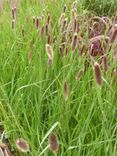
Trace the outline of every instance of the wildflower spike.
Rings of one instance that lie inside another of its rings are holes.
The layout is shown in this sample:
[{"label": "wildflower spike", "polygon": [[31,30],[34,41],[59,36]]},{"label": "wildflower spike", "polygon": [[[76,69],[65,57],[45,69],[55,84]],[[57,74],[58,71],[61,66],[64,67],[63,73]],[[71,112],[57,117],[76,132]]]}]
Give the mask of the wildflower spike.
[{"label": "wildflower spike", "polygon": [[98,63],[96,61],[94,64],[94,76],[97,84],[100,86],[102,85],[102,80],[100,67]]}]

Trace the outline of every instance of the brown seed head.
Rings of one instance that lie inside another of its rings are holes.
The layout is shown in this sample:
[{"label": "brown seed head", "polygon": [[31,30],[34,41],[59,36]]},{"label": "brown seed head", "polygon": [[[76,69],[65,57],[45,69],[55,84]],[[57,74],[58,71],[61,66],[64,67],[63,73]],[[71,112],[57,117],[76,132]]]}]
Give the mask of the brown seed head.
[{"label": "brown seed head", "polygon": [[12,19],[15,19],[15,11],[13,7],[12,10]]},{"label": "brown seed head", "polygon": [[58,22],[60,27],[62,25],[65,18],[65,13],[62,13],[60,17],[59,16],[59,21]]},{"label": "brown seed head", "polygon": [[36,20],[36,29],[40,28],[39,27],[39,17],[37,17]]},{"label": "brown seed head", "polygon": [[50,44],[50,34],[48,34],[47,39],[47,44]]},{"label": "brown seed head", "polygon": [[72,21],[75,21],[73,20],[77,19],[77,14],[76,9],[72,9]]},{"label": "brown seed head", "polygon": [[72,40],[72,45],[71,45],[73,53],[76,49],[77,47],[77,33],[74,33]]},{"label": "brown seed head", "polygon": [[96,82],[100,87],[102,84],[101,72],[99,64],[96,62],[94,64],[94,75]]},{"label": "brown seed head", "polygon": [[16,146],[21,152],[26,153],[30,151],[29,145],[27,141],[21,138],[19,139],[17,139],[16,142]]},{"label": "brown seed head", "polygon": [[53,60],[54,55],[53,50],[53,48],[49,45],[51,44],[46,44],[46,52],[49,60]]},{"label": "brown seed head", "polygon": [[49,32],[49,27],[48,23],[46,23],[45,30],[46,36],[48,36]]},{"label": "brown seed head", "polygon": [[50,19],[51,17],[49,12],[47,19],[47,23],[49,26],[50,22]]},{"label": "brown seed head", "polygon": [[67,23],[67,19],[66,17],[61,26],[61,32],[63,33],[65,29]]},{"label": "brown seed head", "polygon": [[51,133],[49,136],[48,141],[50,149],[52,152],[58,152],[59,148],[59,143],[57,142],[59,142],[56,134],[55,133]]},{"label": "brown seed head", "polygon": [[67,12],[66,11],[66,3],[63,8],[63,13]]}]

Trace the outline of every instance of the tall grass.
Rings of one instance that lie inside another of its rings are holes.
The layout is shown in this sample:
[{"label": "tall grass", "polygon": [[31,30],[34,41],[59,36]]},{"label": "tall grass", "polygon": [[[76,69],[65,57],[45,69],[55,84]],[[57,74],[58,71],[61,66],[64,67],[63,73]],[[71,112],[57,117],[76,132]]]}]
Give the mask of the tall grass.
[{"label": "tall grass", "polygon": [[[15,150],[15,155],[24,155],[18,151],[17,151],[15,143],[17,138],[22,138],[26,139],[30,146],[30,152],[26,155],[35,156],[43,155],[46,156],[50,156],[54,154],[48,149],[48,138],[50,134],[54,132],[56,134],[59,141],[59,149],[56,155],[65,156],[63,155],[70,156],[116,156],[117,152],[117,103],[116,99],[117,95],[116,81],[117,83],[116,74],[116,57],[113,59],[114,47],[109,50],[107,43],[107,54],[109,63],[108,72],[105,72],[101,66],[101,70],[103,83],[99,86],[96,84],[94,75],[93,66],[94,61],[100,62],[101,56],[94,57],[90,56],[87,49],[80,55],[82,43],[79,41],[76,49],[73,53],[68,41],[68,53],[63,52],[62,56],[60,52],[61,40],[61,31],[58,21],[63,9],[64,1],[35,1],[24,0],[19,2],[14,29],[12,29],[12,18],[11,9],[8,2],[4,1],[2,13],[0,15],[0,119],[4,126],[4,136],[9,140],[13,150]],[[40,35],[33,21],[33,16],[41,18],[44,14],[44,20],[40,24],[39,30],[41,31],[41,29],[47,19],[48,12],[51,15],[52,27],[50,32],[51,44],[53,51],[52,57],[53,61],[49,64],[46,50],[47,38],[45,34]],[[80,3],[77,12],[79,19],[80,31],[83,35],[84,38],[83,43],[87,45],[89,40],[87,31],[85,28],[87,21],[93,15],[84,14],[83,7]],[[70,22],[71,14],[71,9],[72,1],[65,1],[67,5],[66,16]],[[56,40],[55,47],[52,41],[55,34]],[[81,75],[78,74],[82,71]]]}]

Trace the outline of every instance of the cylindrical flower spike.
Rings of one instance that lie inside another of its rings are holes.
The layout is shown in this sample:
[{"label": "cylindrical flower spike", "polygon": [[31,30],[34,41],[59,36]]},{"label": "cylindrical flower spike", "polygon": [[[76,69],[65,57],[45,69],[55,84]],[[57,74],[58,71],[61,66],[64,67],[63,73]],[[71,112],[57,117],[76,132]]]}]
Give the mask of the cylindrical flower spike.
[{"label": "cylindrical flower spike", "polygon": [[47,44],[50,44],[50,34],[48,34],[47,39]]},{"label": "cylindrical flower spike", "polygon": [[12,10],[12,19],[15,19],[15,12],[13,7]]},{"label": "cylindrical flower spike", "polygon": [[72,7],[74,9],[76,9],[77,5],[77,1],[74,1]]},{"label": "cylindrical flower spike", "polygon": [[94,75],[96,83],[100,86],[102,85],[102,80],[100,67],[98,63],[96,61],[94,64]]},{"label": "cylindrical flower spike", "polygon": [[72,40],[72,45],[71,45],[73,53],[76,49],[77,47],[77,33],[74,33]]},{"label": "cylindrical flower spike", "polygon": [[72,9],[72,21],[75,21],[73,20],[77,19],[77,14],[76,9]]},{"label": "cylindrical flower spike", "polygon": [[48,26],[50,23],[50,19],[51,17],[49,13],[47,18],[47,22]]},{"label": "cylindrical flower spike", "polygon": [[39,27],[39,17],[37,17],[36,20],[36,29],[40,28]]},{"label": "cylindrical flower spike", "polygon": [[76,31],[77,29],[77,20],[75,18],[74,23],[74,28],[73,26],[74,33],[78,31]]},{"label": "cylindrical flower spike", "polygon": [[60,17],[58,22],[59,24],[60,27],[62,25],[65,18],[65,13],[62,13]]},{"label": "cylindrical flower spike", "polygon": [[54,53],[53,52],[53,48],[49,45],[51,44],[46,44],[46,51],[49,61],[51,60],[52,63],[53,61]]},{"label": "cylindrical flower spike", "polygon": [[48,23],[46,23],[45,30],[46,36],[48,36],[49,32],[49,27]]},{"label": "cylindrical flower spike", "polygon": [[65,29],[67,22],[67,17],[63,22],[61,26],[61,32],[63,33]]},{"label": "cylindrical flower spike", "polygon": [[57,135],[55,133],[51,133],[49,136],[48,141],[50,150],[55,153],[57,153],[59,149],[59,143]]},{"label": "cylindrical flower spike", "polygon": [[66,3],[63,8],[63,13],[67,12],[66,11]]}]

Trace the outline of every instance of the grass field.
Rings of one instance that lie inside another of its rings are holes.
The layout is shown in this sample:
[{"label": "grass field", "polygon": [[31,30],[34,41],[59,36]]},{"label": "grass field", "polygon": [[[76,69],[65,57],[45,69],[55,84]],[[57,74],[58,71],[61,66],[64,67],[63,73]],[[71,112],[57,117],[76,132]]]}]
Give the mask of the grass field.
[{"label": "grass field", "polygon": [[[19,3],[12,3],[8,0],[3,1],[4,3],[0,0],[0,121],[4,129],[0,134],[1,144],[6,142],[10,144],[10,148],[14,156],[50,156],[54,155],[59,156],[117,156],[117,15],[115,11],[117,7],[117,1],[101,1],[99,10],[98,7],[98,1],[89,2],[84,0],[76,4],[69,0],[64,1],[60,0],[20,0]],[[19,137],[26,140],[30,147],[30,151],[24,154],[16,148],[16,141]],[[53,133],[58,137],[51,140],[47,139]],[[54,151],[50,146],[54,146],[59,149]],[[56,138],[58,141],[58,145],[56,145]],[[12,156],[10,154],[2,156]],[[99,18],[98,14],[102,15]]]}]

